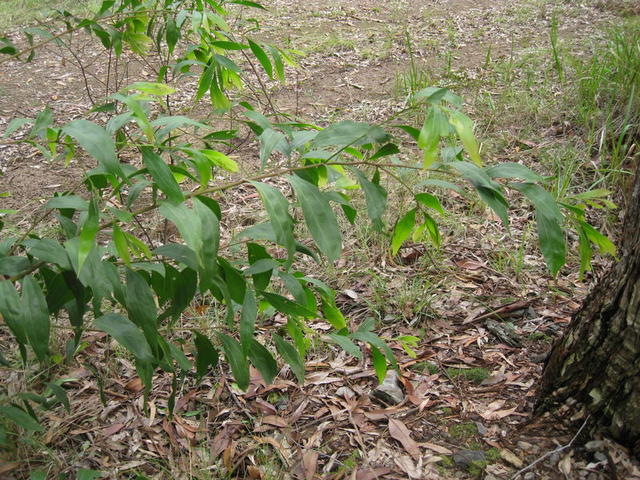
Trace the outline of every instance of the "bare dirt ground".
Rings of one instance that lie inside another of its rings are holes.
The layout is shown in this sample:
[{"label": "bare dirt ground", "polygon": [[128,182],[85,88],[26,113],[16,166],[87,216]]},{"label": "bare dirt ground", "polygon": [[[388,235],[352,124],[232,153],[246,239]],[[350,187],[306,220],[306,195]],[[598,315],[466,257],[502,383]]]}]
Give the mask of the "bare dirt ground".
[{"label": "bare dirt ground", "polygon": [[[369,479],[508,478],[546,453],[552,453],[518,478],[632,478],[633,467],[619,447],[595,439],[591,449],[556,449],[569,443],[573,435],[557,418],[530,421],[544,355],[588,290],[589,282],[578,281],[575,264],[566,268],[556,282],[547,278],[538,251],[513,239],[530,232],[527,210],[519,210],[513,220],[513,236],[506,235],[491,217],[478,212],[468,226],[460,217],[445,223],[443,250],[429,254],[417,245],[394,260],[374,244],[363,260],[357,233],[346,239],[346,256],[332,273],[333,286],[341,290],[340,303],[354,325],[370,314],[382,320],[381,335],[420,335],[416,359],[409,356],[395,343],[391,343],[399,359],[404,399],[399,405],[386,405],[370,395],[376,383],[372,367],[332,350],[319,349],[307,367],[307,381],[300,387],[285,368],[274,385],[264,385],[256,374],[247,393],[236,391],[226,371],[197,385],[185,382],[172,419],[165,414],[171,378],[156,378],[148,414],[143,411],[140,381],[128,360],[113,354],[113,346],[101,333],[88,332],[81,361],[63,376],[76,378],[68,385],[73,413],[48,412],[48,430],[38,447],[25,447],[26,456],[0,458],[0,478],[25,478],[28,470],[44,464],[51,472],[69,474],[79,468],[93,468],[112,478],[294,478]],[[560,39],[572,48],[587,48],[616,17],[596,2],[568,2],[551,0],[315,1],[273,0],[264,19],[264,38],[304,52],[298,71],[289,71],[286,85],[270,84],[276,109],[319,124],[345,118],[379,122],[404,107],[405,95],[401,81],[411,61],[437,84],[452,87],[468,99],[468,114],[478,122],[487,163],[497,159],[537,161],[536,151],[521,146],[566,140],[552,122],[525,125],[518,111],[495,118],[485,112],[480,97],[501,98],[504,86],[487,80],[496,72],[487,65],[506,65],[548,48],[552,14],[558,12]],[[9,62],[0,67],[0,131],[15,117],[33,117],[48,104],[61,124],[83,115],[91,105],[80,70],[71,54],[50,46],[31,63]],[[29,222],[42,200],[54,192],[76,187],[83,169],[81,158],[68,167],[44,161],[37,151],[0,141],[0,192],[10,192],[2,207],[17,209],[15,229]],[[105,68],[95,43],[78,35],[87,69],[89,90],[97,99],[104,88],[98,81]],[[507,345],[488,330],[486,319],[507,318],[514,326],[522,344]],[[3,382],[9,392],[24,384],[22,372],[6,370]],[[522,269],[500,268],[509,251],[521,251]],[[145,65],[132,65],[129,79],[151,79]],[[200,321],[208,313],[206,306],[194,306],[187,321]],[[231,199],[226,214],[238,213]],[[481,461],[474,468],[464,456]],[[206,105],[195,110],[206,117]]]}]

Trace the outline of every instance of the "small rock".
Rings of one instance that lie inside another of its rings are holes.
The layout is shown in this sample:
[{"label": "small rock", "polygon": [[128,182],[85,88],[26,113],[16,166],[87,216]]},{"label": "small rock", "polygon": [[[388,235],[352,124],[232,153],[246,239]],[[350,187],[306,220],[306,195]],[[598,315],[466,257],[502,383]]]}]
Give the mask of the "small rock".
[{"label": "small rock", "polygon": [[504,460],[512,465],[517,468],[522,468],[523,464],[524,465],[523,461],[510,451],[506,449],[502,449],[500,452],[500,455]]},{"label": "small rock", "polygon": [[395,370],[389,370],[382,384],[372,391],[372,395],[387,404],[392,405],[401,403],[404,399],[404,393],[400,386],[397,374]]},{"label": "small rock", "polygon": [[453,460],[456,465],[462,468],[466,468],[473,462],[482,462],[486,461],[486,456],[484,451],[480,450],[465,450],[467,449],[459,451],[453,455]]},{"label": "small rock", "polygon": [[484,436],[487,432],[488,431],[486,427],[480,422],[477,422],[476,420],[475,424],[477,428],[478,432],[481,436]]},{"label": "small rock", "polygon": [[593,456],[596,461],[599,462],[607,463],[608,461],[608,457],[603,453],[599,451],[597,452],[595,452]]},{"label": "small rock", "polygon": [[602,450],[604,447],[604,441],[600,440],[593,440],[591,441],[590,441],[585,444],[585,448],[590,451]]},{"label": "small rock", "polygon": [[533,445],[527,442],[523,441],[518,441],[517,444],[518,448],[526,452],[530,452],[533,446]]},{"label": "small rock", "polygon": [[524,476],[524,480],[535,480],[536,478],[536,474],[533,472],[527,472]]},{"label": "small rock", "polygon": [[351,388],[344,386],[337,388],[336,392],[336,395],[345,398],[353,398],[355,397],[355,393]]}]

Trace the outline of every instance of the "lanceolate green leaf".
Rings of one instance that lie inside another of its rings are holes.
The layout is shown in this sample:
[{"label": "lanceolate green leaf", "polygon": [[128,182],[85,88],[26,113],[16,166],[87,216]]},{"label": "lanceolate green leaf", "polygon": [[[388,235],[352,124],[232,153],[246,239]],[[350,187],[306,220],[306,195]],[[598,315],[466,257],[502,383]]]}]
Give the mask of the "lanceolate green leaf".
[{"label": "lanceolate green leaf", "polygon": [[89,204],[89,208],[88,215],[82,227],[79,240],[78,253],[78,264],[77,271],[81,272],[84,263],[89,253],[94,247],[95,242],[94,242],[99,226],[99,216],[97,203],[94,197],[92,198]]},{"label": "lanceolate green leaf", "polygon": [[44,362],[48,359],[49,351],[50,323],[49,314],[45,297],[39,284],[32,275],[25,277],[22,283],[22,304],[23,308],[22,323],[24,324],[28,340],[37,357],[40,362]]},{"label": "lanceolate green leaf", "polygon": [[283,246],[287,249],[290,261],[296,246],[293,234],[293,221],[288,211],[289,203],[279,190],[267,184],[259,182],[251,182],[258,191],[268,213],[276,238],[277,243]]},{"label": "lanceolate green leaf", "polygon": [[566,259],[566,244],[564,234],[562,229],[563,217],[553,197],[544,189],[538,185],[530,183],[513,183],[509,185],[524,194],[535,205],[540,247],[550,272],[554,277],[564,264]]},{"label": "lanceolate green leaf", "polygon": [[84,119],[79,119],[71,122],[63,128],[64,132],[77,140],[82,147],[102,164],[107,172],[120,177],[124,176],[116,154],[115,144],[112,138],[104,128],[94,123]]},{"label": "lanceolate green leaf", "polygon": [[264,50],[259,45],[252,41],[248,40],[249,47],[262,66],[269,77],[273,79],[273,68],[268,56]]},{"label": "lanceolate green leaf", "polygon": [[348,353],[359,360],[362,360],[362,353],[359,347],[352,341],[346,336],[333,333],[329,333],[328,335],[330,339]]},{"label": "lanceolate green leaf", "polygon": [[365,194],[368,214],[374,225],[380,230],[382,229],[382,217],[385,211],[387,204],[387,193],[385,189],[377,183],[368,180],[366,176],[361,171],[354,169],[360,184]]},{"label": "lanceolate green leaf", "polygon": [[170,169],[163,159],[153,151],[152,147],[141,147],[140,149],[144,163],[160,190],[166,195],[168,200],[174,204],[178,204],[184,201],[184,196]]},{"label": "lanceolate green leaf", "polygon": [[0,280],[0,313],[18,342],[22,345],[26,345],[28,341],[24,325],[21,318],[23,309],[18,293],[12,282],[8,280]]},{"label": "lanceolate green leaf", "polygon": [[130,319],[142,329],[149,345],[152,347],[152,351],[156,351],[157,340],[159,335],[157,328],[157,312],[152,290],[141,274],[130,269],[126,270],[126,279],[127,283],[125,292],[126,306]]},{"label": "lanceolate green leaf", "polygon": [[255,297],[251,289],[247,289],[245,293],[245,298],[242,307],[239,329],[241,345],[245,354],[248,354],[249,352],[254,335],[255,323],[257,316],[257,306]]},{"label": "lanceolate green leaf", "polygon": [[112,336],[117,341],[126,348],[140,361],[150,363],[154,361],[154,356],[148,343],[144,335],[133,322],[118,314],[114,313],[109,313],[95,320],[96,327]]},{"label": "lanceolate green leaf", "polygon": [[302,317],[311,318],[315,316],[315,313],[304,306],[290,300],[280,295],[266,292],[260,292],[261,295],[275,308],[279,311],[287,315],[301,316]]},{"label": "lanceolate green leaf", "polygon": [[230,366],[238,387],[245,391],[248,387],[250,378],[249,373],[249,366],[245,355],[240,344],[233,338],[221,333],[217,333],[218,337],[221,343],[227,362]]},{"label": "lanceolate green leaf", "polygon": [[342,248],[342,240],[340,230],[335,213],[332,210],[329,203],[316,186],[296,176],[288,176],[287,179],[295,191],[302,208],[306,223],[316,243],[321,251],[332,261],[337,260],[340,256]]},{"label": "lanceolate green leaf", "polygon": [[270,351],[266,348],[255,339],[251,339],[248,355],[251,362],[260,373],[266,383],[270,384],[276,376],[278,372],[278,368],[277,363]]},{"label": "lanceolate green leaf", "polygon": [[313,141],[313,145],[318,148],[332,145],[337,146],[356,146],[371,143],[381,143],[388,140],[390,137],[382,128],[365,123],[346,120],[331,125],[320,132]]},{"label": "lanceolate green leaf", "polygon": [[273,334],[273,338],[278,352],[282,357],[290,366],[294,374],[300,383],[304,383],[305,370],[303,361],[295,347],[294,347],[277,334]]},{"label": "lanceolate green leaf", "polygon": [[450,114],[450,122],[454,127],[459,137],[463,144],[465,150],[473,162],[478,166],[482,166],[482,161],[479,152],[479,147],[473,131],[473,122],[465,115],[459,111],[452,111]]},{"label": "lanceolate green leaf", "polygon": [[24,429],[33,432],[44,432],[45,428],[41,425],[31,416],[25,411],[13,406],[0,406],[0,415],[10,420]]},{"label": "lanceolate green leaf", "polygon": [[196,348],[196,374],[198,379],[200,379],[206,374],[210,367],[214,367],[217,365],[219,357],[215,348],[208,338],[198,332],[194,332],[196,337],[194,341]]},{"label": "lanceolate green leaf", "polygon": [[512,162],[508,162],[487,168],[484,171],[492,178],[504,178],[524,180],[528,182],[538,182],[544,180],[544,177],[537,174],[524,165]]},{"label": "lanceolate green leaf", "polygon": [[371,346],[372,362],[378,379],[381,384],[383,382],[387,372],[387,363],[384,355],[380,351],[379,349],[372,345]]},{"label": "lanceolate green leaf", "polygon": [[392,254],[396,255],[402,245],[410,236],[415,226],[415,218],[416,210],[412,209],[403,217],[397,222],[394,231],[391,244],[392,250]]}]

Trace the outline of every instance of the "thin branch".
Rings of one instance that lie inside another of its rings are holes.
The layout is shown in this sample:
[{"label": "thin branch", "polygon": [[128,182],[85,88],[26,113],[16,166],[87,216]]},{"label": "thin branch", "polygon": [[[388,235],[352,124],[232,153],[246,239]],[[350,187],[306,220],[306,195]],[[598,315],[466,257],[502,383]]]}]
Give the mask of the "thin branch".
[{"label": "thin branch", "polygon": [[569,443],[561,447],[559,447],[549,452],[548,452],[514,474],[509,480],[514,480],[525,472],[529,470],[542,461],[551,456],[557,453],[559,453],[573,446],[574,443],[588,423],[590,419],[591,415],[589,415],[584,421],[581,427],[570,441]]}]

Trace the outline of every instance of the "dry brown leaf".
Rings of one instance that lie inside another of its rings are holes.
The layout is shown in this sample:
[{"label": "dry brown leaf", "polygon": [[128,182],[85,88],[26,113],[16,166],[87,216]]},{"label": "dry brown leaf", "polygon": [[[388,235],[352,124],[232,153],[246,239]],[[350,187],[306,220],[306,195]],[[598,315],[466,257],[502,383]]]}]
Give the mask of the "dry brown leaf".
[{"label": "dry brown leaf", "polygon": [[524,466],[524,462],[512,452],[510,450],[506,449],[502,449],[501,451],[500,449],[500,455],[504,460],[512,465],[517,468],[521,468]]},{"label": "dry brown leaf", "polygon": [[571,472],[572,468],[572,459],[571,454],[569,454],[564,457],[558,462],[558,469],[568,478]]},{"label": "dry brown leaf", "polygon": [[133,393],[137,393],[141,392],[144,388],[144,387],[140,378],[138,377],[134,377],[134,378],[128,381],[124,386],[125,389]]},{"label": "dry brown leaf", "polygon": [[249,476],[249,478],[257,480],[261,480],[263,477],[262,472],[259,467],[253,466],[248,466],[247,468],[247,472]]},{"label": "dry brown leaf", "polygon": [[411,437],[408,429],[404,423],[397,419],[390,418],[388,424],[389,432],[392,438],[393,438],[400,442],[405,450],[415,459],[419,459],[421,455],[419,446]]},{"label": "dry brown leaf", "polygon": [[264,424],[270,425],[278,427],[283,428],[288,426],[288,421],[283,418],[276,415],[267,415],[261,418],[261,422]]},{"label": "dry brown leaf", "polygon": [[302,463],[304,471],[305,480],[312,480],[315,476],[317,469],[318,460],[319,456],[317,452],[313,450],[305,450],[302,457]]},{"label": "dry brown leaf", "polygon": [[102,434],[106,437],[111,436],[117,433],[125,427],[125,423],[115,423],[107,427],[102,430]]},{"label": "dry brown leaf", "polygon": [[233,461],[235,454],[235,442],[232,442],[230,446],[225,449],[222,456],[224,467],[228,470],[230,473],[233,467]]},{"label": "dry brown leaf", "polygon": [[392,472],[392,470],[386,467],[381,467],[377,468],[364,470],[358,470],[356,474],[356,480],[373,480],[378,479],[387,474]]},{"label": "dry brown leaf", "polygon": [[443,455],[453,455],[453,452],[447,448],[433,443],[427,442],[422,442],[417,445]]}]

